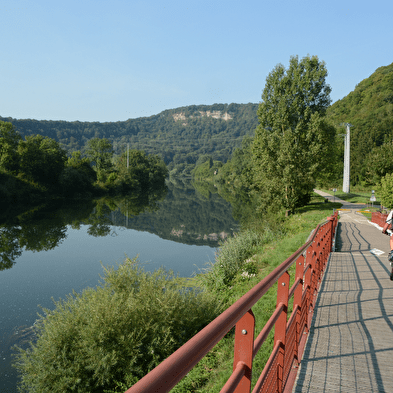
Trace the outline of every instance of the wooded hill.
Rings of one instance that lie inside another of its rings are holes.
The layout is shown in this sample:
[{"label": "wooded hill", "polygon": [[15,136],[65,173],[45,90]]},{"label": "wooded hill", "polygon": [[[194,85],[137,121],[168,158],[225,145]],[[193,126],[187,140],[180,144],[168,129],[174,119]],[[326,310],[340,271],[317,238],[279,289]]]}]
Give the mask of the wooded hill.
[{"label": "wooded hill", "polygon": [[119,154],[127,148],[128,143],[131,149],[143,150],[149,154],[160,154],[168,166],[176,174],[188,174],[200,157],[207,154],[211,155],[214,160],[227,161],[235,148],[240,146],[244,135],[253,133],[258,123],[256,113],[258,104],[248,104],[232,104],[194,105],[164,111],[157,115],[133,119],[125,121],[103,123],[97,122],[38,121],[30,119],[22,120],[0,117],[0,120],[11,122],[22,137],[34,134],[40,134],[56,140],[69,152],[80,150],[84,153],[86,142],[92,138],[108,138],[112,143],[115,154]]},{"label": "wooded hill", "polygon": [[[371,169],[379,159],[381,149],[383,145],[392,145],[393,137],[393,64],[378,68],[372,75],[359,83],[352,92],[329,107],[327,113],[330,119],[338,126],[343,123],[349,123],[353,126],[350,130],[351,136],[351,184],[364,183],[369,184],[378,181],[378,176],[368,176]],[[384,162],[379,164],[384,165],[390,164],[390,168],[385,168],[388,172],[393,170],[392,164],[386,162],[388,159],[393,164],[393,155],[386,157],[380,157]],[[378,167],[373,170],[378,172]],[[345,133],[343,129],[340,133]]]},{"label": "wooded hill", "polygon": [[[213,160],[225,163],[231,156],[233,151],[240,146],[244,135],[253,135],[258,122],[257,115],[258,103],[235,104],[193,105],[164,111],[154,116],[131,119],[125,121],[101,123],[95,122],[38,121],[30,119],[22,120],[0,117],[0,120],[11,122],[22,136],[40,134],[54,139],[59,142],[70,152],[77,150],[84,152],[87,140],[95,137],[108,139],[112,142],[115,154],[120,154],[130,143],[130,149],[138,149],[162,156],[172,175],[189,175],[196,164],[206,161],[206,155],[210,155]],[[386,162],[385,155],[390,156],[389,151],[382,154],[379,147],[387,148],[393,140],[393,64],[378,68],[372,75],[359,83],[352,92],[329,107],[327,113],[331,121],[338,127],[343,123],[349,123],[353,125],[351,129],[351,184],[374,184],[386,172],[393,172],[393,159],[390,166],[382,168],[374,168],[377,155],[381,156],[380,161]],[[346,129],[342,128],[338,132],[343,135]],[[341,150],[343,159],[343,142]],[[342,165],[339,159],[338,165]]]}]

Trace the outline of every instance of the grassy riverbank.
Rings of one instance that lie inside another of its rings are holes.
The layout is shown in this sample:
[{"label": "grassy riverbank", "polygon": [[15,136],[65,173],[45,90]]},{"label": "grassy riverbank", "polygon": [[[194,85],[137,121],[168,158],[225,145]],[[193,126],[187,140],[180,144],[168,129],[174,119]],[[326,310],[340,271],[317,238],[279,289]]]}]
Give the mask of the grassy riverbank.
[{"label": "grassy riverbank", "polygon": [[[56,302],[54,311],[44,310],[43,317],[33,326],[37,339],[28,350],[21,350],[16,359],[17,367],[23,376],[22,381],[26,391],[55,392],[122,392],[168,356],[201,329],[223,310],[237,300],[303,244],[317,224],[325,220],[339,204],[325,203],[324,198],[315,195],[309,205],[298,210],[290,217],[279,216],[263,221],[256,219],[248,223],[236,237],[227,240],[220,249],[215,262],[191,280],[180,280],[173,275],[162,270],[152,273],[144,272],[135,260],[128,259],[116,269],[106,269],[101,286],[68,296],[66,300]],[[173,392],[219,392],[231,372],[233,357],[233,332],[229,332],[225,338],[185,377]],[[276,296],[274,287],[252,308],[256,318],[256,329],[260,331],[275,307]],[[272,347],[271,335],[255,359],[256,370],[261,370],[268,357]]]},{"label": "grassy riverbank", "polygon": [[[191,279],[191,283],[197,283],[207,286],[209,292],[213,293],[218,300],[228,307],[241,297],[294,252],[305,242],[314,228],[332,214],[334,209],[340,208],[341,204],[325,203],[323,198],[315,194],[309,205],[297,210],[295,214],[285,219],[283,217],[269,226],[265,223],[254,222],[252,231],[260,233],[261,241],[240,252],[243,234],[239,234],[239,242],[238,247],[232,247],[234,254],[246,254],[250,255],[244,264],[239,263],[239,267],[232,281],[224,288],[220,270],[217,263],[204,274]],[[177,393],[196,392],[219,392],[232,371],[234,338],[234,328],[176,387],[173,392]],[[256,335],[260,332],[275,308],[276,302],[276,288],[272,287],[268,292],[253,308],[256,320]],[[269,356],[273,347],[273,334],[272,332],[254,360],[255,370],[261,371]],[[255,372],[253,379],[254,385],[258,376]],[[220,283],[214,287],[211,282]],[[255,273],[248,273],[252,268]],[[294,275],[292,270],[291,275],[291,281]],[[235,261],[237,257],[230,256]],[[249,238],[246,243],[250,244]],[[249,232],[246,237],[250,236]]]}]

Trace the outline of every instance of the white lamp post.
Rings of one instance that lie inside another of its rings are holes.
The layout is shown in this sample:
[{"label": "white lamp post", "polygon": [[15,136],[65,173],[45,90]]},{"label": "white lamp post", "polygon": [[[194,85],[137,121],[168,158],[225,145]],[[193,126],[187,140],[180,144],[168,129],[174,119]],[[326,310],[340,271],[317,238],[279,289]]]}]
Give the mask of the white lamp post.
[{"label": "white lamp post", "polygon": [[352,125],[346,122],[347,132],[345,135],[344,150],[344,165],[343,186],[343,192],[348,193],[350,192],[350,128]]}]

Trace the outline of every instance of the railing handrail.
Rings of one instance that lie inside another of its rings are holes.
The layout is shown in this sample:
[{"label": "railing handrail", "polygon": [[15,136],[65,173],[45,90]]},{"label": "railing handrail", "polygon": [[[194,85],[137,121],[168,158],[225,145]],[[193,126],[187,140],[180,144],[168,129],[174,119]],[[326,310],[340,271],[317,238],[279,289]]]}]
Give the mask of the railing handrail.
[{"label": "railing handrail", "polygon": [[[251,308],[278,280],[289,268],[313,243],[316,240],[320,227],[326,224],[322,224],[317,226],[313,234],[307,241],[307,242],[263,279],[255,286],[192,338],[144,377],[125,392],[128,393],[152,393],[167,392],[175,386],[207,353],[234,327]],[[233,366],[237,371],[237,377],[233,376],[231,379],[235,380],[239,379],[239,373],[243,373],[242,368],[238,364]]]}]

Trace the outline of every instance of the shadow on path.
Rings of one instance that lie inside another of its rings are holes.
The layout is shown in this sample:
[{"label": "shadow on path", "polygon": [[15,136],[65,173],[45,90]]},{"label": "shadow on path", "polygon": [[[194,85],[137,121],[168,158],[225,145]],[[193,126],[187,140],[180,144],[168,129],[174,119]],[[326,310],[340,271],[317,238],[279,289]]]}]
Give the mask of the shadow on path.
[{"label": "shadow on path", "polygon": [[[308,339],[293,392],[393,392],[393,282],[389,280],[390,268],[386,259],[388,248],[388,238],[366,220],[360,221],[354,213],[346,217],[344,222],[339,222],[336,237],[336,252],[332,252],[320,290]],[[380,251],[380,255],[372,254],[373,249]]]}]

